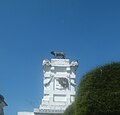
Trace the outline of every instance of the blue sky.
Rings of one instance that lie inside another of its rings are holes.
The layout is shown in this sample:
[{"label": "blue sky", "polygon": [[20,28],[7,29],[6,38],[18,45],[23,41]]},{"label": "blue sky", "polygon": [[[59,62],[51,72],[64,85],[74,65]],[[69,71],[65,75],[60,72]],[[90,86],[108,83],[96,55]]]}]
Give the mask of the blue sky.
[{"label": "blue sky", "polygon": [[43,88],[42,84],[43,80],[42,67],[42,60],[47,58],[49,59],[53,57],[50,54],[51,51],[64,51],[69,59],[73,60],[76,59],[79,61],[79,66],[76,79],[78,85],[81,76],[95,67],[107,63],[115,61],[120,61],[120,1],[118,0],[55,0],[1,0],[0,3],[0,93],[4,96],[7,103],[8,103],[8,107],[5,107],[5,115],[17,115],[17,111],[33,111],[33,108],[39,107],[42,98]]}]

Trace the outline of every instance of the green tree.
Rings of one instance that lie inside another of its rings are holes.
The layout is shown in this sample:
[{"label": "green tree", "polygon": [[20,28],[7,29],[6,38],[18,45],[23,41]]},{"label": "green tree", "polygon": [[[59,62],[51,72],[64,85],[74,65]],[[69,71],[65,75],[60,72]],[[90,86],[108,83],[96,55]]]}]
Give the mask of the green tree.
[{"label": "green tree", "polygon": [[76,97],[75,106],[75,115],[120,115],[120,62],[116,63],[113,63],[109,64],[96,68],[93,70],[89,72],[85,75],[83,76],[79,85]]},{"label": "green tree", "polygon": [[74,102],[69,106],[68,107],[65,111],[63,115],[75,115],[75,103]]}]

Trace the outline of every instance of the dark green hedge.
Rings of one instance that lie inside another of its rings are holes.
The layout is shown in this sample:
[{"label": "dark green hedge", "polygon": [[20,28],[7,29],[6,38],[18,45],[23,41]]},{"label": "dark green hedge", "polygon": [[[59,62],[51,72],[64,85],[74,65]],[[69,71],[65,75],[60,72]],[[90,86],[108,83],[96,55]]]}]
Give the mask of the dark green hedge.
[{"label": "dark green hedge", "polygon": [[75,115],[75,103],[73,102],[65,111],[63,115]]},{"label": "dark green hedge", "polygon": [[88,73],[82,78],[80,83],[78,89],[76,97],[75,105],[75,115],[120,115],[120,62],[116,63],[113,63],[102,66],[95,69]]}]

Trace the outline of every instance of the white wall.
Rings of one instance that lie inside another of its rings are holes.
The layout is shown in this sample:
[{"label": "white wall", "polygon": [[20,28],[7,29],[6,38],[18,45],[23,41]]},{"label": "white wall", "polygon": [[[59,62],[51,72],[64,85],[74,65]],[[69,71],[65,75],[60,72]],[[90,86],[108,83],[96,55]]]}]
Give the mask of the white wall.
[{"label": "white wall", "polygon": [[32,112],[18,112],[18,115],[34,115],[34,113]]}]

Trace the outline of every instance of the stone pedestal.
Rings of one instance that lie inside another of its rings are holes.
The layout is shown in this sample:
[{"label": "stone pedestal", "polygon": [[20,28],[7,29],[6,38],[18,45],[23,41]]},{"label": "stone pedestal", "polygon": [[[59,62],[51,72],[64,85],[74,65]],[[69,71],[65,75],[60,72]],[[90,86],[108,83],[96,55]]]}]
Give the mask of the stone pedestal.
[{"label": "stone pedestal", "polygon": [[69,105],[74,101],[75,95],[75,85],[76,85],[75,81],[76,75],[76,71],[78,64],[77,60],[70,63],[70,60],[68,59],[51,59],[50,61],[48,60],[43,60],[43,65],[44,83],[44,93],[43,97],[42,102],[39,108],[34,110],[34,112],[38,114],[39,113],[48,113],[57,114],[62,114]]},{"label": "stone pedestal", "polygon": [[76,70],[78,66],[78,62],[76,61],[72,61],[71,63],[69,59],[52,59],[50,60],[43,60],[43,72],[44,78],[43,82],[44,86],[44,92],[42,101],[39,108],[35,108],[33,113],[30,113],[28,114],[24,112],[25,113],[20,113],[17,115],[61,115],[70,104],[74,101],[75,95],[75,91],[76,81],[75,83],[76,75]]}]

